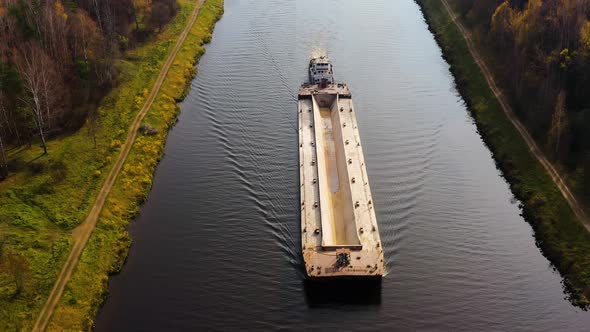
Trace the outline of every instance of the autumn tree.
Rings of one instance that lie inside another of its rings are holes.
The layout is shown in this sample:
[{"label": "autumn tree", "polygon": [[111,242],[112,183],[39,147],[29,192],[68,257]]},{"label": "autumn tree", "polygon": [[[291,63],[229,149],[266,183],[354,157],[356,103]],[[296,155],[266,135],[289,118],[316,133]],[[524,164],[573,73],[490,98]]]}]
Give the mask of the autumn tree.
[{"label": "autumn tree", "polygon": [[10,124],[7,114],[8,113],[5,106],[3,88],[6,75],[4,71],[4,66],[0,66],[0,178],[5,178],[8,174],[8,167],[6,155],[5,150],[5,139],[7,131],[6,126]]},{"label": "autumn tree", "polygon": [[[176,14],[178,7],[176,0],[0,0],[0,150],[13,145],[31,144],[32,136],[39,136],[45,153],[47,152],[47,137],[52,133],[69,130],[77,130],[84,124],[88,124],[93,140],[97,129],[96,105],[117,82],[116,60],[124,50],[134,45],[147,34],[155,31],[151,23],[160,29]],[[4,154],[0,151],[0,173],[5,173],[6,165]]]},{"label": "autumn tree", "polygon": [[86,12],[82,10],[78,10],[75,14],[70,16],[70,24],[69,37],[71,45],[71,51],[72,55],[75,60],[75,69],[79,79],[85,83],[92,81],[93,79],[98,86],[102,85],[108,81],[109,74],[107,73],[112,71],[112,62],[107,56],[107,51],[104,46],[106,42],[104,36],[102,35],[98,26]]},{"label": "autumn tree", "polygon": [[62,3],[58,0],[48,0],[43,9],[43,23],[42,38],[43,44],[59,72],[65,73],[71,64],[71,59],[70,50],[67,37],[68,32],[68,28],[67,24],[68,16]]},{"label": "autumn tree", "polygon": [[590,183],[590,144],[587,136],[590,131],[590,48],[590,0],[449,0],[455,8],[459,8],[471,31],[489,59],[490,66],[516,114],[521,118],[535,139],[546,144],[553,157],[559,164],[582,177],[575,190],[583,193],[590,203],[590,185],[583,185]]},{"label": "autumn tree", "polygon": [[130,37],[130,25],[133,21],[133,8],[131,0],[75,0],[76,4],[81,8],[85,10],[96,24],[103,38],[102,42],[96,45],[100,50],[100,59],[95,68],[99,85],[109,85],[115,81],[116,72],[114,66],[114,61],[119,55],[123,45]]},{"label": "autumn tree", "polygon": [[151,0],[133,0],[132,3],[133,15],[135,23],[135,30],[138,31],[141,29],[140,24],[143,21],[148,18],[151,11]]},{"label": "autumn tree", "polygon": [[150,26],[155,27],[160,31],[164,25],[169,22],[171,18],[175,15],[178,9],[178,6],[175,0],[153,0],[152,7],[150,19]]},{"label": "autumn tree", "polygon": [[585,51],[589,51],[590,49],[590,21],[586,20],[582,25],[580,29],[579,37],[580,43],[582,47]]},{"label": "autumn tree", "polygon": [[11,29],[14,31],[18,30],[19,37],[27,39],[40,39],[42,35],[43,6],[41,6],[39,0],[5,0],[9,15],[13,22],[13,26],[18,29]]},{"label": "autumn tree", "polygon": [[491,30],[493,35],[496,39],[499,44],[499,47],[503,49],[513,40],[513,29],[512,24],[514,20],[515,14],[508,1],[504,1],[500,6],[498,6],[493,15],[491,21]]},{"label": "autumn tree", "polygon": [[525,9],[514,16],[512,24],[515,30],[515,39],[517,46],[524,48],[532,44],[531,42],[536,40],[535,35],[539,34],[542,30],[543,19],[541,15],[542,5],[543,5],[542,0],[529,0]]},{"label": "autumn tree", "polygon": [[150,26],[155,27],[159,30],[161,30],[162,26],[167,23],[171,14],[169,7],[164,4],[160,2],[153,3],[150,19]]},{"label": "autumn tree", "polygon": [[557,48],[573,48],[577,44],[580,31],[586,20],[586,12],[590,7],[590,0],[560,0],[558,4],[551,6],[548,11],[547,18],[549,23],[549,29],[551,34],[557,37]]},{"label": "autumn tree", "polygon": [[[497,4],[497,0],[471,0],[472,5],[471,9],[467,11],[467,15],[470,19],[478,21],[483,20],[489,20],[494,10],[495,5]],[[463,0],[464,7],[469,1]]]}]

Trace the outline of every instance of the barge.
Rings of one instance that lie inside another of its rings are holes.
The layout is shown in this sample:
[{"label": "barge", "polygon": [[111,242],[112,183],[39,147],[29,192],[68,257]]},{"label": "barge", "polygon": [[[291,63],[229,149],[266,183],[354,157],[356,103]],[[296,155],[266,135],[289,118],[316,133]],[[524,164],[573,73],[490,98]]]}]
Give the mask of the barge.
[{"label": "barge", "polygon": [[311,59],[309,66],[309,82],[302,85],[298,93],[299,142],[302,253],[307,277],[311,279],[348,278],[381,278],[384,272],[383,253],[370,186],[351,93],[346,84],[334,83],[332,63],[325,57]]}]

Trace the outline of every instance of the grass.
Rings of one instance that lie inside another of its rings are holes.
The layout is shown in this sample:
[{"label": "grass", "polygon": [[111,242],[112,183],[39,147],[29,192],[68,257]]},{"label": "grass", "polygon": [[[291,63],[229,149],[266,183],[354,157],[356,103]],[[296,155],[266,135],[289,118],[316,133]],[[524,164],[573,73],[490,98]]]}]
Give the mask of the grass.
[{"label": "grass", "polygon": [[[48,143],[49,155],[43,156],[39,146],[11,151],[9,157],[19,169],[0,184],[0,235],[7,240],[3,252],[16,253],[26,260],[23,291],[16,293],[12,276],[5,271],[0,271],[0,331],[30,329],[40,309],[44,303],[71,247],[70,231],[83,221],[127,134],[127,128],[141,107],[165,60],[187,22],[196,2],[187,0],[179,0],[180,12],[163,31],[140,47],[130,51],[117,63],[121,83],[103,99],[99,108],[100,120],[96,149],[86,126],[71,135],[54,138]],[[124,261],[131,241],[126,231],[129,221],[133,219],[151,187],[153,173],[163,151],[168,129],[174,124],[178,111],[177,101],[183,98],[192,77],[196,74],[195,63],[204,52],[203,44],[209,42],[214,24],[223,12],[223,0],[207,0],[201,9],[197,21],[173,64],[159,93],[143,123],[159,130],[156,135],[139,135],[105,205],[98,224],[58,305],[48,330],[87,330],[91,328],[97,311],[106,296],[108,275],[119,271]]]},{"label": "grass", "polygon": [[572,303],[586,309],[590,304],[590,235],[579,222],[556,186],[539,162],[530,153],[524,141],[504,113],[479,68],[470,54],[465,40],[439,0],[418,0],[427,22],[442,50],[445,58],[450,65],[458,88],[475,120],[480,133],[492,152],[497,165],[509,183],[513,193],[522,203],[523,216],[533,227],[538,246],[564,278],[565,289]]}]

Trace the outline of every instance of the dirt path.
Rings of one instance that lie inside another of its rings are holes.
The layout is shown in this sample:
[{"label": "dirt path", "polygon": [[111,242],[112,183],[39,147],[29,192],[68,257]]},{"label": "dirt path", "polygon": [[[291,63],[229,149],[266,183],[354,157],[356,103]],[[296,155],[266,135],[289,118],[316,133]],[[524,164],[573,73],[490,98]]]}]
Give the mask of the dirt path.
[{"label": "dirt path", "polygon": [[46,302],[39,314],[32,331],[44,331],[47,327],[56,306],[77,264],[83,250],[89,239],[91,234],[97,223],[101,211],[108,195],[114,183],[124,164],[137,135],[137,132],[143,119],[151,107],[154,100],[177,54],[193,26],[197,18],[200,8],[205,0],[198,0],[189,20],[184,30],[179,37],[177,43],[164,64],[155,83],[148,96],[145,103],[140,111],[135,117],[128,130],[127,138],[121,147],[121,151],[97,196],[88,216],[72,233],[73,245],[72,249],[62,269]]},{"label": "dirt path", "polygon": [[516,128],[527,145],[530,151],[545,169],[559,189],[579,220],[589,232],[590,230],[590,222],[586,216],[583,209],[576,199],[563,179],[551,162],[547,159],[538,147],[535,142],[526,129],[517,118],[506,99],[496,84],[492,76],[485,63],[479,54],[471,38],[469,33],[459,21],[447,1],[448,0],[441,0],[446,10],[460,31],[468,47],[470,53],[480,68],[490,88],[499,102],[504,112],[515,128]]}]

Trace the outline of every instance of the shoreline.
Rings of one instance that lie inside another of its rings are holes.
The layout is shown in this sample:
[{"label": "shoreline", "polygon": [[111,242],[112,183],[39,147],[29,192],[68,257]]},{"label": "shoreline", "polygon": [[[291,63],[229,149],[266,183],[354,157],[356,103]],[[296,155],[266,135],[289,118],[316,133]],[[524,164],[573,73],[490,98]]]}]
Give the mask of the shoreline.
[{"label": "shoreline", "polygon": [[533,228],[536,244],[563,278],[564,290],[572,304],[586,310],[590,304],[590,267],[583,261],[590,262],[590,235],[579,221],[550,176],[533,156],[524,141],[502,109],[500,104],[470,52],[461,32],[440,1],[416,0],[418,5],[429,28],[441,50],[442,56],[449,65],[449,69],[454,78],[458,92],[464,100],[482,139],[488,147],[499,170],[508,183],[513,194],[520,202],[523,217]]},{"label": "shoreline", "polygon": [[[108,296],[108,277],[120,272],[125,263],[132,240],[127,233],[128,224],[134,221],[143,203],[148,197],[156,168],[163,155],[168,132],[175,124],[180,111],[178,103],[184,100],[190,89],[190,85],[197,73],[196,66],[200,58],[205,52],[204,46],[210,42],[215,24],[223,14],[223,0],[205,0],[201,8],[196,21],[174,60],[156,97],[142,124],[158,131],[156,135],[144,134],[137,137],[122,171],[116,181],[104,207],[96,229],[92,235],[85,249],[76,271],[72,276],[68,286],[71,290],[80,289],[79,293],[90,300],[89,305],[79,307],[81,325],[66,326],[68,313],[78,304],[73,304],[63,295],[55,310],[55,316],[65,318],[65,320],[53,318],[47,330],[54,330],[80,328],[87,330],[93,328],[95,318]],[[84,255],[91,256],[99,252],[109,257],[111,264],[98,275],[94,274],[94,281],[99,283],[101,287],[94,287],[90,293],[87,286],[91,286],[93,280],[86,280],[87,275],[96,263],[84,260]],[[103,232],[109,232],[113,235],[117,233],[118,238],[113,241],[103,237]],[[117,250],[100,250],[109,247],[108,242],[115,244]],[[156,158],[146,162],[144,157],[146,153]],[[113,220],[117,225],[112,225]]]},{"label": "shoreline", "polygon": [[[58,136],[47,142],[50,154],[41,154],[38,146],[11,151],[8,158],[20,167],[0,184],[0,240],[6,243],[10,252],[16,252],[23,262],[23,288],[0,287],[0,330],[92,330],[97,313],[107,297],[109,276],[118,273],[124,265],[131,243],[127,228],[139,212],[140,206],[148,198],[156,168],[163,155],[168,132],[175,124],[180,111],[178,103],[184,99],[197,72],[196,64],[205,52],[204,46],[211,41],[213,28],[224,12],[224,0],[178,0],[180,8],[177,15],[158,33],[137,47],[126,52],[116,63],[120,82],[98,104],[99,124],[92,141],[88,123],[74,133]],[[8,273],[0,273],[0,281],[10,280]]]}]

